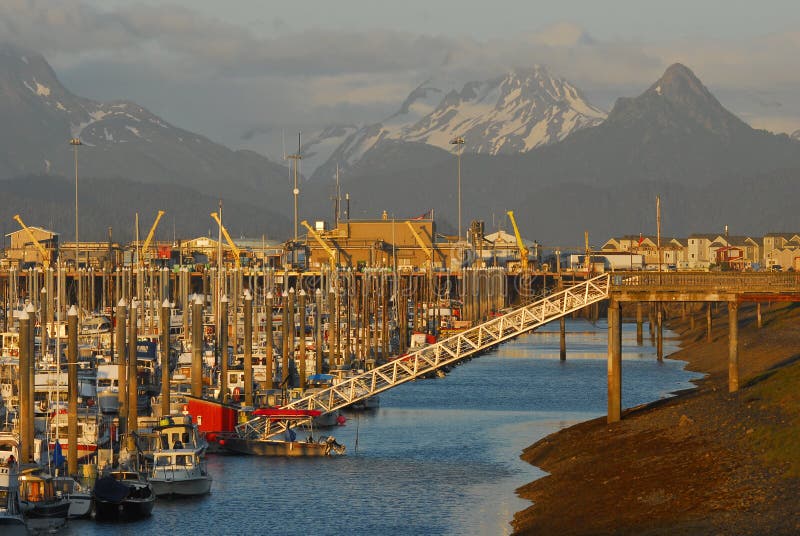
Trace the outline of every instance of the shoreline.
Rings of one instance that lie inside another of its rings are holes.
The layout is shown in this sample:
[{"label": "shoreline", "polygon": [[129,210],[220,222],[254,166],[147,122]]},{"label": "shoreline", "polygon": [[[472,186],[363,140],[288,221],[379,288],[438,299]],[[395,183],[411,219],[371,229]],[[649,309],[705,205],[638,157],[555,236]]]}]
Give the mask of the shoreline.
[{"label": "shoreline", "polygon": [[605,416],[578,424],[549,435],[525,449],[520,458],[549,474],[517,489],[518,495],[534,504],[515,514],[512,524],[514,534],[559,535],[636,534],[798,534],[800,501],[795,490],[800,489],[800,434],[794,424],[800,424],[800,413],[795,379],[800,377],[797,344],[800,339],[800,309],[786,304],[764,305],[762,329],[755,328],[755,305],[739,307],[739,332],[740,390],[730,395],[727,391],[728,344],[727,313],[723,306],[715,316],[711,342],[706,342],[705,322],[691,330],[689,319],[668,321],[669,328],[680,337],[680,349],[664,358],[686,361],[685,369],[705,375],[694,381],[696,387],[675,392],[673,396],[623,411],[623,421],[608,425]]}]

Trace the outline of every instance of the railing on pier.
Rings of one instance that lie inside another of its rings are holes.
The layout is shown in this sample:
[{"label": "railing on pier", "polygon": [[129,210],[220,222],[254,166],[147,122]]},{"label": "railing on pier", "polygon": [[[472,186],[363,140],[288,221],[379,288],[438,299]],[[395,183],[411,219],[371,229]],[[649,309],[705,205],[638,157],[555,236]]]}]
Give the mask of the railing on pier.
[{"label": "railing on pier", "polygon": [[711,290],[725,292],[800,292],[800,272],[755,272],[751,273],[735,272],[657,272],[637,271],[635,272],[612,272],[611,277],[611,291],[659,290],[664,291],[684,291],[689,290],[706,291]]},{"label": "railing on pier", "polygon": [[[457,362],[589,305],[607,299],[609,292],[609,274],[604,274],[560,291],[436,343],[405,355],[369,371],[347,379],[336,385],[291,403],[286,408],[317,410],[328,412],[347,406],[401,384],[431,373],[444,366]],[[289,424],[284,421],[273,422],[270,418],[258,417],[237,427],[240,436],[251,438],[268,438],[285,432]],[[292,425],[300,424],[293,420]]]}]

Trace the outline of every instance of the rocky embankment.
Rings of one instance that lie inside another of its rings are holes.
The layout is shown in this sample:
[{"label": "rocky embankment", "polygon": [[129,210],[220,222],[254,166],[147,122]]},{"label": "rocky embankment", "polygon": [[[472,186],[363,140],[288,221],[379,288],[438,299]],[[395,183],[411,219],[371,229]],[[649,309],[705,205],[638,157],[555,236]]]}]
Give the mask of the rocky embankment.
[{"label": "rocky embankment", "polygon": [[534,504],[514,517],[513,526],[517,535],[591,535],[612,534],[659,535],[708,534],[731,535],[800,534],[800,315],[800,308],[792,304],[762,305],[763,326],[757,329],[754,304],[740,307],[739,320],[740,391],[729,395],[727,385],[728,350],[727,311],[722,305],[715,317],[711,343],[707,341],[705,314],[697,308],[695,330],[687,319],[670,321],[669,327],[680,336],[682,349],[668,357],[687,361],[687,368],[707,375],[694,388],[671,398],[625,411],[621,422],[607,425],[605,417],[567,428],[545,438],[525,450],[521,458],[547,471],[549,475],[518,489],[519,494]]}]

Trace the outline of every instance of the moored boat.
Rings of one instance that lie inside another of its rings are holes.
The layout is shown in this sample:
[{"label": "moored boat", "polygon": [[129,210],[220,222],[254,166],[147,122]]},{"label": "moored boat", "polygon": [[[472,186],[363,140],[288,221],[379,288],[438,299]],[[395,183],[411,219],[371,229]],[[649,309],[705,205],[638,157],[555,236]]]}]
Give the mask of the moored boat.
[{"label": "moored boat", "polygon": [[24,517],[23,517],[19,498],[18,477],[18,467],[15,461],[0,461],[0,533],[4,536],[26,536],[29,534]]},{"label": "moored boat", "polygon": [[66,523],[70,505],[69,500],[56,496],[51,475],[42,472],[37,468],[24,469],[19,477],[20,499],[23,514],[26,518],[30,528],[37,530],[54,530]]},{"label": "moored boat", "polygon": [[75,519],[88,517],[91,513],[92,509],[92,494],[88,489],[84,489],[74,478],[67,476],[58,476],[53,478],[53,485],[56,492],[69,501],[68,519]]},{"label": "moored boat", "polygon": [[101,519],[116,520],[129,520],[147,517],[152,513],[156,497],[149,482],[136,471],[115,470],[107,473],[96,481],[93,492],[96,517]]},{"label": "moored boat", "polygon": [[204,495],[210,492],[213,478],[207,472],[204,459],[194,450],[195,449],[168,449],[158,451],[153,454],[154,458],[153,470],[150,475],[150,480],[154,493],[158,496],[191,496]]}]

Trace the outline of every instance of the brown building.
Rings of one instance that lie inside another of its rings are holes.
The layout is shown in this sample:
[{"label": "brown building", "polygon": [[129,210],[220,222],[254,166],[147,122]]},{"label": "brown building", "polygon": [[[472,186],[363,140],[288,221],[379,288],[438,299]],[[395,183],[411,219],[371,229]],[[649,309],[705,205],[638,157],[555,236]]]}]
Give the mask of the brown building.
[{"label": "brown building", "polygon": [[[23,229],[5,235],[10,238],[10,247],[5,250],[5,257],[9,264],[15,264],[24,266],[37,264],[40,265],[43,261],[42,255],[39,249],[33,242],[29,234]],[[49,252],[51,262],[55,262],[58,253],[59,243],[59,234],[33,225],[28,228],[42,247]]]},{"label": "brown building", "polygon": [[[435,242],[435,224],[433,220],[395,220],[383,219],[340,222],[337,228],[325,231],[319,223],[315,232],[335,255],[335,261],[338,266],[356,269],[360,267],[391,267],[396,263],[399,270],[424,269],[428,263],[428,254],[432,259],[433,269],[442,269],[450,267],[451,246],[443,247]],[[306,243],[309,249],[308,270],[318,270],[324,266],[330,266],[331,258],[329,252],[309,232],[306,237]],[[409,228],[409,223],[414,231]]]}]

